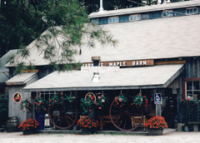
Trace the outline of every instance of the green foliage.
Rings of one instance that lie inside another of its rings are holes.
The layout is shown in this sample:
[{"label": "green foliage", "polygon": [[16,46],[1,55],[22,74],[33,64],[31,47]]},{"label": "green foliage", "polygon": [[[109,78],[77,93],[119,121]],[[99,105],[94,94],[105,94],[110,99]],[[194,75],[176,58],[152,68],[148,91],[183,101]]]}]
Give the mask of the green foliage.
[{"label": "green foliage", "polygon": [[200,119],[200,110],[199,101],[197,100],[192,100],[188,99],[186,100],[182,100],[181,104],[180,105],[180,116],[183,123],[192,122],[192,121],[195,122],[195,121],[197,122],[198,121],[199,123]]},{"label": "green foliage", "polygon": [[8,101],[7,96],[3,95],[5,94],[0,94],[0,125],[6,121],[8,116]]},{"label": "green foliage", "polygon": [[73,101],[77,98],[76,97],[72,95],[73,94],[67,95],[65,94],[64,96],[64,100],[70,102],[70,103],[75,102]]},{"label": "green foliage", "polygon": [[[11,1],[7,1],[7,5],[2,5],[1,9],[0,18],[0,51],[4,48],[11,49],[20,48],[20,54],[12,61],[18,66],[16,69],[16,73],[20,73],[28,64],[23,64],[22,57],[23,57],[25,61],[27,57],[31,54],[31,50],[37,47],[38,53],[43,54],[45,59],[49,61],[50,65],[51,65],[58,70],[67,70],[71,68],[74,61],[74,55],[79,53],[75,47],[79,47],[81,50],[81,46],[85,44],[94,48],[96,41],[100,42],[103,45],[108,44],[115,45],[116,41],[112,39],[112,36],[105,31],[103,31],[101,27],[97,25],[90,23],[88,17],[87,13],[84,7],[79,4],[78,0],[69,0],[47,1],[43,1],[33,0],[29,1],[19,0],[13,0]],[[86,37],[88,37],[88,40],[84,40],[83,44],[82,39]],[[32,41],[35,41],[31,45],[26,48]]]},{"label": "green foliage", "polygon": [[97,98],[96,101],[96,107],[97,105],[98,109],[102,109],[104,107],[105,103],[108,99],[107,96],[106,98],[104,92],[99,93],[101,92],[95,94]]},{"label": "green foliage", "polygon": [[53,97],[52,96],[49,100],[49,104],[48,102],[49,106],[59,105],[62,104],[62,100],[61,99],[58,95],[54,94]]},{"label": "green foliage", "polygon": [[146,96],[144,95],[141,94],[143,93],[138,93],[140,94],[137,94],[133,100],[133,104],[134,104],[138,106],[143,106],[141,105],[145,104],[145,106],[147,106],[148,100]]},{"label": "green foliage", "polygon": [[28,99],[23,100],[25,101],[22,100],[20,104],[20,108],[22,112],[24,108],[26,111],[27,109],[28,114],[32,109],[32,105]]},{"label": "green foliage", "polygon": [[46,111],[48,106],[47,107],[48,102],[44,100],[41,96],[36,96],[34,100],[35,108],[37,110],[39,111],[37,112],[45,112]]},{"label": "green foliage", "polygon": [[92,99],[90,98],[81,98],[80,100],[81,104],[80,105],[82,109],[83,113],[83,114],[87,114],[93,111],[93,110],[95,106],[95,105]]},{"label": "green foliage", "polygon": [[128,98],[121,93],[118,97],[117,95],[114,100],[116,105],[120,106],[121,107],[125,106],[127,104]]}]

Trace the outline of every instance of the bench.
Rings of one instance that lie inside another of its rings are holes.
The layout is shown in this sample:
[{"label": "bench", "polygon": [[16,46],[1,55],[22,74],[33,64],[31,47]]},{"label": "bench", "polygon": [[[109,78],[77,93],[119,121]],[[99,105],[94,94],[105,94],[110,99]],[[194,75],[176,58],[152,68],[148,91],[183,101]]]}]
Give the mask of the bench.
[{"label": "bench", "polygon": [[[107,123],[112,123],[110,117],[111,116],[98,116],[98,117],[100,121],[100,130],[103,130],[103,126]],[[113,121],[116,122],[118,121],[119,117],[120,116],[112,116]]]},{"label": "bench", "polygon": [[193,125],[193,129],[195,133],[196,132],[198,131],[198,125],[200,125],[200,122],[188,122],[189,125]]}]

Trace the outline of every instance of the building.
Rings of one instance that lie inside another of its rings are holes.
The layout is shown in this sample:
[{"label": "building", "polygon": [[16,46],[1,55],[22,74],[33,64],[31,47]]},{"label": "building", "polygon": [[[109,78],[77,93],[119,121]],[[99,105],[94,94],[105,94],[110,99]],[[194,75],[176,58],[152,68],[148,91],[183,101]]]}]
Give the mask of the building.
[{"label": "building", "polygon": [[[9,106],[9,116],[18,116],[22,122],[23,113],[20,117],[16,111],[19,105],[18,103],[13,104],[14,101],[12,99],[15,93],[20,93],[23,99],[28,97],[32,102],[36,95],[41,95],[45,100],[52,96],[55,92],[60,96],[71,93],[79,100],[89,92],[99,92],[103,91],[110,99],[110,105],[104,111],[103,115],[108,115],[116,128],[122,130],[134,130],[136,126],[132,125],[133,118],[131,117],[127,128],[116,123],[116,115],[112,112],[114,107],[114,103],[113,99],[121,94],[134,96],[141,92],[148,97],[149,103],[144,112],[145,117],[148,118],[156,114],[162,114],[166,119],[170,127],[174,127],[174,121],[179,111],[179,106],[181,99],[189,98],[200,99],[200,48],[199,50],[200,41],[198,35],[200,32],[200,1],[191,1],[167,4],[117,10],[98,12],[90,14],[91,21],[99,24],[106,30],[110,31],[114,38],[119,41],[118,45],[114,47],[109,46],[103,47],[97,43],[96,48],[90,49],[86,46],[82,47],[82,55],[74,55],[75,62],[80,62],[84,65],[80,70],[76,70],[60,73],[51,69],[46,68],[49,62],[43,59],[43,55],[38,53],[36,49],[32,49],[30,57],[22,61],[28,64],[31,62],[37,69],[32,72],[14,76],[5,83],[9,86],[10,101]],[[61,122],[61,110],[57,113],[52,113],[54,117],[50,117],[53,125],[59,128],[66,128],[73,125],[79,117],[78,113],[74,113],[73,121],[64,127]],[[162,93],[162,107],[154,104],[154,93]],[[10,70],[10,74],[13,74],[14,65],[10,63],[6,65]],[[136,111],[135,116],[144,116],[138,111]],[[66,117],[67,111],[65,111],[62,119]],[[34,111],[30,116],[36,117]],[[34,40],[29,46],[34,46]],[[77,107],[80,112],[80,106],[78,103]],[[95,68],[94,65],[100,65]]]}]

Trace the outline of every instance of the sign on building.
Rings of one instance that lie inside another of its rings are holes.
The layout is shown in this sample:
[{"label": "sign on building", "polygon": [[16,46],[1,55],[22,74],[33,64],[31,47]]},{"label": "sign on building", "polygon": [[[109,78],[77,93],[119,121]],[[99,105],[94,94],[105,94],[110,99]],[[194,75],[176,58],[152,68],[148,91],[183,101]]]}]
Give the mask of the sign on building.
[{"label": "sign on building", "polygon": [[154,104],[162,104],[162,94],[160,93],[154,93]]}]

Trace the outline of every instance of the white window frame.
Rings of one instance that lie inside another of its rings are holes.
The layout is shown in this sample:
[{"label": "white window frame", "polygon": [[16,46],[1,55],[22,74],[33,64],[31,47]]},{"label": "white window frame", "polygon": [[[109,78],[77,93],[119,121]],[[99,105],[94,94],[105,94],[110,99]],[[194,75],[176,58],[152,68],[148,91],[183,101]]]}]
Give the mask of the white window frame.
[{"label": "white window frame", "polygon": [[[136,14],[134,15],[130,15],[129,17],[129,21],[133,22],[134,21],[140,21],[141,19],[141,14]],[[133,19],[132,18],[132,17],[137,17]]]},{"label": "white window frame", "polygon": [[[199,82],[199,84],[200,84],[200,80],[189,80],[189,81],[185,81],[185,90],[186,100],[187,98],[194,99],[194,96],[195,92],[200,92],[200,85],[199,85],[198,89],[195,88],[194,83],[195,82]],[[189,82],[193,83],[192,84],[190,87],[189,89],[187,85],[188,83]],[[188,93],[191,93],[191,95],[188,95]],[[198,97],[197,98],[198,100]]]},{"label": "white window frame", "polygon": [[[173,10],[166,10],[164,11],[162,11],[162,17],[173,17]],[[163,15],[164,12],[166,13],[166,16]],[[172,12],[172,16],[171,14]]]},{"label": "white window frame", "polygon": [[[119,23],[119,17],[117,16],[113,17],[109,17],[109,19],[108,23],[110,24],[115,23]],[[114,21],[111,21],[112,20]]]},{"label": "white window frame", "polygon": [[[187,8],[185,12],[186,15],[191,15],[198,14],[198,8],[197,7],[193,7],[191,8]],[[194,9],[196,9],[196,12],[194,14]],[[189,13],[186,12],[189,10]],[[192,11],[192,12],[191,13],[191,11]]]}]

